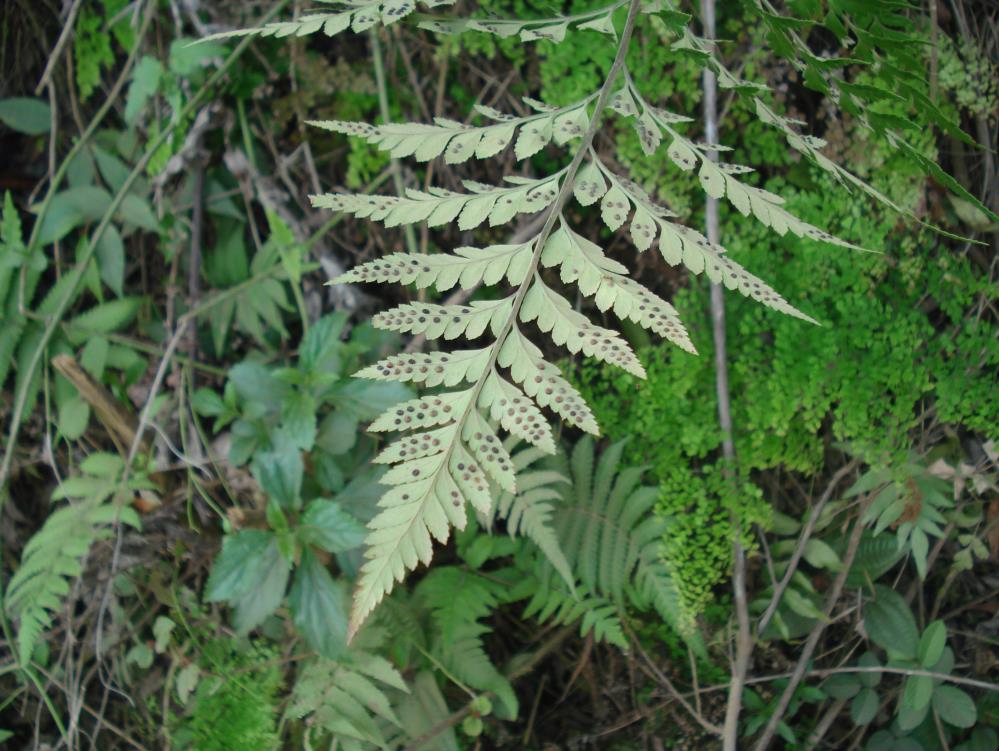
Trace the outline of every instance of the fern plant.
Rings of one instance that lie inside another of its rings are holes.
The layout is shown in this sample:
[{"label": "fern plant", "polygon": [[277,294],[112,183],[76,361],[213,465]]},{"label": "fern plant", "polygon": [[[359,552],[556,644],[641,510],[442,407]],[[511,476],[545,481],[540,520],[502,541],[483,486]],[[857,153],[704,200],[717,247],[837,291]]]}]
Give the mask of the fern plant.
[{"label": "fern plant", "polygon": [[[114,501],[125,467],[124,461],[118,456],[94,452],[80,464],[81,475],[65,479],[53,493],[53,500],[76,499],[71,504],[60,508],[50,515],[41,529],[27,543],[22,553],[21,564],[10,581],[3,602],[4,612],[18,619],[17,646],[19,660],[23,664],[29,663],[41,635],[51,623],[53,613],[60,608],[73,580],[83,573],[83,560],[95,542],[109,536],[115,523],[123,523],[137,529],[142,525],[135,510]],[[152,484],[140,474],[135,474],[127,481],[127,488],[134,491],[153,488]]]},{"label": "fern plant", "polygon": [[[400,195],[332,194],[313,196],[312,204],[392,227],[424,222],[431,228],[454,224],[462,231],[508,223],[520,214],[544,212],[545,222],[537,234],[525,242],[461,248],[445,253],[396,252],[349,270],[331,283],[395,283],[439,290],[506,284],[506,295],[463,304],[407,303],[374,316],[375,327],[425,336],[428,340],[485,339],[484,346],[391,356],[357,373],[358,377],[420,384],[433,392],[388,409],[369,429],[405,434],[384,448],[377,460],[392,466],[381,481],[389,486],[371,523],[350,620],[351,636],[407,572],[432,559],[434,542],[446,543],[451,529],[465,527],[468,505],[485,517],[492,516],[498,492],[517,492],[516,466],[498,431],[504,431],[548,453],[556,452],[552,430],[541,409],[548,408],[567,423],[595,436],[599,429],[588,406],[528,335],[531,322],[556,344],[644,377],[644,368],[625,339],[615,330],[595,325],[553,286],[551,270],[599,309],[636,323],[688,351],[695,351],[674,307],[630,277],[628,268],[574,230],[565,210],[571,197],[584,207],[598,204],[603,223],[613,232],[625,227],[639,252],[656,245],[667,263],[689,269],[778,311],[815,323],[761,280],[732,260],[722,247],[686,225],[625,176],[618,174],[597,154],[593,144],[609,109],[634,127],[647,155],[663,147],[678,170],[696,173],[703,190],[782,235],[787,233],[847,248],[856,247],[789,213],[781,198],[742,179],[751,168],[719,162],[720,145],[699,143],[683,132],[689,117],[662,109],[644,95],[625,64],[630,42],[642,15],[655,15],[680,49],[717,74],[723,87],[754,94],[759,119],[783,132],[791,146],[841,181],[895,207],[890,200],[821,154],[822,140],[799,134],[795,123],[765,102],[766,87],[743,80],[725,68],[708,42],[690,31],[691,18],[664,0],[620,0],[590,12],[547,19],[421,19],[422,27],[445,34],[470,30],[558,43],[571,29],[603,33],[616,50],[602,85],[574,103],[559,108],[525,97],[530,114],[518,118],[483,105],[475,108],[486,123],[472,126],[438,116],[433,123],[312,122],[317,127],[359,138],[395,157],[427,161],[440,157],[450,164],[495,157],[512,145],[516,160],[524,160],[553,144],[571,155],[565,167],[537,177],[507,175],[499,186],[465,180],[462,193],[441,188],[407,189]],[[391,24],[415,11],[414,0],[338,2],[336,10],[263,26],[257,33],[279,36],[366,30],[378,23]],[[666,609],[653,576],[642,587]],[[602,573],[589,571],[590,584],[602,583]],[[536,523],[522,512],[519,522]]]}]

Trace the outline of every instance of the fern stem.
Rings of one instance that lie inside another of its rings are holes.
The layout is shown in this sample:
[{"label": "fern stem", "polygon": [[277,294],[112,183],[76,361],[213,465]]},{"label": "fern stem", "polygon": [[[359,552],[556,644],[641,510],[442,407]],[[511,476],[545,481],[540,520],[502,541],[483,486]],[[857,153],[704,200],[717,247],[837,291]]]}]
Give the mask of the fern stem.
[{"label": "fern stem", "polygon": [[562,184],[559,193],[549,209],[549,213],[544,225],[535,239],[535,246],[529,267],[514,297],[509,316],[497,335],[486,367],[473,388],[472,396],[459,424],[463,423],[476,404],[481,391],[494,368],[502,345],[514,326],[527,293],[533,282],[547,240],[560,217],[562,210],[572,193],[574,179],[583,162],[599,129],[601,116],[608,103],[616,79],[624,66],[627,51],[641,4],[641,0],[630,0],[628,13],[614,60],[599,94],[589,126],[571,163],[565,170]]}]

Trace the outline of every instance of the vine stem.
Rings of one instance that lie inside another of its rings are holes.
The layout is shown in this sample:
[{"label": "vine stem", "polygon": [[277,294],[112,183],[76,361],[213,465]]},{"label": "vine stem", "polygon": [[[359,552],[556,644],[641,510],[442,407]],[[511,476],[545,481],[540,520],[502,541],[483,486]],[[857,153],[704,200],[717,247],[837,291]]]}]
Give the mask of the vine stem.
[{"label": "vine stem", "polygon": [[[456,437],[436,472],[444,471],[449,465],[450,454],[460,439],[462,428],[477,403],[480,394],[486,382],[494,370],[502,345],[515,324],[518,314],[536,273],[545,244],[561,214],[563,208],[572,192],[573,181],[599,129],[601,114],[606,107],[615,81],[625,64],[626,53],[632,36],[642,0],[629,0],[628,13],[615,56],[599,94],[589,126],[571,163],[565,170],[560,190],[551,206],[547,219],[534,241],[535,246],[528,269],[514,296],[509,316],[498,333],[487,363],[472,389],[470,397],[463,413],[456,422],[457,428]],[[349,643],[372,609],[366,607],[367,612],[353,611],[347,637]],[[416,515],[410,525],[418,523]]]}]

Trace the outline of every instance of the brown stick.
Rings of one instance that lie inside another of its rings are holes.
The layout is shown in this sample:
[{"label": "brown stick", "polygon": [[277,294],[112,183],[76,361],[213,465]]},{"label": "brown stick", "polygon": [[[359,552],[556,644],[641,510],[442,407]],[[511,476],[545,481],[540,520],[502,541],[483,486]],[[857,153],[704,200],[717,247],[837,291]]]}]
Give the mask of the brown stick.
[{"label": "brown stick", "polygon": [[135,415],[118,402],[108,390],[81,367],[71,355],[63,354],[52,357],[52,364],[76,389],[80,396],[92,409],[96,418],[105,427],[122,452],[128,448],[135,439],[138,422]]}]

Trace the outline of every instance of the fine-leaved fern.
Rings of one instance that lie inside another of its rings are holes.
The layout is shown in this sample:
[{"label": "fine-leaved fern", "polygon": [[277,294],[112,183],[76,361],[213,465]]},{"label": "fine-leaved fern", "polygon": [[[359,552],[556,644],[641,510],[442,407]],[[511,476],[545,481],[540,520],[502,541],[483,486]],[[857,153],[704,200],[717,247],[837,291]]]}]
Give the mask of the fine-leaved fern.
[{"label": "fine-leaved fern", "polygon": [[[52,495],[53,501],[73,499],[69,505],[59,508],[50,515],[43,526],[27,543],[22,553],[20,566],[10,581],[4,599],[4,609],[19,621],[17,634],[19,659],[22,664],[29,663],[42,632],[50,625],[53,612],[58,610],[69,592],[71,582],[83,573],[83,560],[94,542],[109,535],[113,524],[121,523],[138,528],[142,525],[134,509],[110,502],[118,490],[125,463],[121,458],[110,454],[93,453],[82,462],[80,468],[83,474],[64,480]],[[150,487],[140,478],[134,478],[127,484],[132,491]]]},{"label": "fine-leaved fern", "polygon": [[[668,264],[682,266],[778,311],[814,322],[699,232],[678,222],[676,216],[599,157],[593,142],[609,109],[635,130],[646,155],[663,149],[679,171],[695,173],[703,190],[775,231],[847,248],[856,248],[791,214],[780,197],[742,179],[750,168],[718,161],[723,145],[698,142],[683,132],[691,118],[661,108],[647,98],[629,72],[625,57],[640,17],[653,14],[674,40],[672,46],[715,73],[722,87],[754,97],[759,119],[783,132],[790,146],[842,181],[901,211],[892,201],[821,154],[822,140],[798,133],[798,122],[782,116],[767,101],[768,87],[739,78],[724,67],[710,43],[691,32],[691,18],[667,0],[619,0],[599,9],[547,19],[456,19],[419,17],[421,27],[446,35],[471,30],[529,41],[561,41],[571,29],[602,33],[617,50],[600,88],[562,108],[525,97],[530,113],[519,118],[482,105],[475,108],[485,122],[475,126],[440,117],[429,123],[313,122],[314,126],[361,139],[394,157],[427,161],[440,157],[450,165],[495,157],[512,145],[515,159],[525,160],[548,146],[565,149],[571,157],[565,167],[537,177],[507,175],[499,186],[464,180],[462,192],[441,188],[407,189],[400,195],[330,194],[312,196],[312,204],[392,227],[424,222],[431,228],[454,224],[462,231],[508,223],[519,215],[543,212],[544,226],[526,242],[457,248],[445,253],[396,252],[354,268],[331,283],[396,283],[444,291],[457,287],[468,290],[483,284],[509,288],[498,297],[460,304],[408,303],[376,315],[374,326],[446,342],[459,338],[485,340],[476,346],[391,356],[359,372],[358,377],[420,384],[432,392],[387,410],[369,429],[404,434],[385,448],[376,461],[391,465],[381,482],[389,486],[371,523],[348,631],[352,636],[387,593],[411,570],[432,559],[434,541],[446,543],[451,527],[464,528],[468,504],[483,518],[495,517],[495,498],[506,493],[498,510],[542,546],[553,550],[547,523],[549,496],[518,495],[517,467],[500,435],[501,430],[547,453],[556,453],[554,434],[541,409],[548,408],[569,424],[596,436],[599,427],[581,396],[529,337],[532,324],[556,344],[644,377],[644,367],[620,332],[592,323],[553,283],[572,285],[598,309],[634,322],[692,353],[695,349],[673,306],[630,277],[628,268],[574,229],[565,209],[573,196],[582,207],[598,204],[600,217],[611,232],[625,228],[639,252],[656,246]],[[392,24],[417,9],[414,0],[332,2],[335,10],[263,26],[257,33],[279,36],[363,31],[379,23]],[[620,571],[638,569],[640,590],[667,616],[670,610],[664,584],[640,545],[610,556],[607,571],[584,567],[583,586],[619,602]],[[565,553],[573,562],[595,537],[571,533]],[[783,53],[795,54],[794,30],[784,37]],[[570,563],[548,556],[565,578]],[[759,12],[778,18],[769,3],[761,2]],[[614,488],[601,502],[622,503]],[[854,86],[852,103],[871,94]],[[642,526],[637,516],[624,529],[630,534]],[[894,137],[883,118],[879,132]],[[652,501],[628,506],[647,511]],[[425,7],[451,4],[424,0]]]}]

